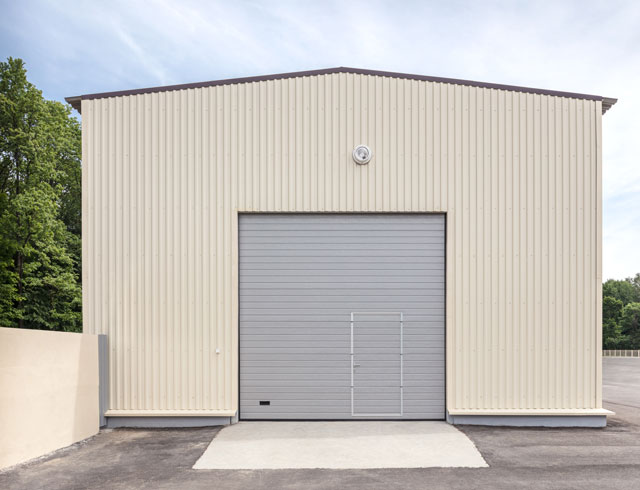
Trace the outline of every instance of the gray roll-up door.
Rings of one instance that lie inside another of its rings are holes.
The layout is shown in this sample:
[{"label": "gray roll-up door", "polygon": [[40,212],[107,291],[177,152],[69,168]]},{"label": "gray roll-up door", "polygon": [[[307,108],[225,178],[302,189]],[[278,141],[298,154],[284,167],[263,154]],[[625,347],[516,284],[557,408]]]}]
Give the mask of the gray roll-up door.
[{"label": "gray roll-up door", "polygon": [[445,217],[438,214],[245,214],[239,219],[240,351],[240,418],[247,419],[443,419],[445,408]]}]

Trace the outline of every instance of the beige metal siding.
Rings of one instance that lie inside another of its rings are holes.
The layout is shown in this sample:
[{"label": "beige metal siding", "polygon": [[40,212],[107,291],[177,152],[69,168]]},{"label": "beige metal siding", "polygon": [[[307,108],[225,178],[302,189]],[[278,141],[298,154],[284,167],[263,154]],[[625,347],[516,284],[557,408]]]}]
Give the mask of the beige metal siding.
[{"label": "beige metal siding", "polygon": [[[86,332],[109,334],[112,413],[230,413],[238,407],[238,272],[237,213],[242,211],[351,212],[447,212],[447,406],[451,413],[512,413],[536,409],[563,413],[601,407],[600,339],[601,225],[601,102],[367,75],[335,74],[89,100],[82,101],[84,169],[84,311]],[[375,155],[370,164],[358,167],[351,159],[351,150],[357,143],[369,144]]]}]

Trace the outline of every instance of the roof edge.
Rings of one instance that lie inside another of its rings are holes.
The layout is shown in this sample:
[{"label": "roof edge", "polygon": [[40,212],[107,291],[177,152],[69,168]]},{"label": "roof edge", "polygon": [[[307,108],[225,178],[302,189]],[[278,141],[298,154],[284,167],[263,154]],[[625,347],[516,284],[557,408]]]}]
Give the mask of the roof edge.
[{"label": "roof edge", "polygon": [[81,113],[81,102],[82,96],[72,96],[70,97],[65,97],[65,101],[69,104],[76,110]]},{"label": "roof edge", "polygon": [[611,107],[617,103],[618,99],[616,98],[603,97],[602,100],[602,114],[604,115]]},{"label": "roof edge", "polygon": [[437,77],[413,74],[345,67],[337,67],[315,70],[291,72],[258,76],[225,79],[191,83],[151,87],[118,91],[95,93],[64,98],[72,107],[80,112],[81,100],[85,100],[171,91],[209,87],[214,86],[256,82],[274,80],[341,73],[346,73],[406,79],[493,89],[562,97],[601,101],[603,102],[603,114],[618,100],[595,95],[535,88],[529,87],[491,83],[460,79]]}]

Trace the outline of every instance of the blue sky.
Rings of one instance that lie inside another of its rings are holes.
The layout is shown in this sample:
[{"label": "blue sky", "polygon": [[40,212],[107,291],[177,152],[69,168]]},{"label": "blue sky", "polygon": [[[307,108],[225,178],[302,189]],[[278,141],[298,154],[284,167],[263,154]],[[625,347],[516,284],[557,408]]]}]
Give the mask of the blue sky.
[{"label": "blue sky", "polygon": [[62,100],[65,96],[104,91],[339,66],[350,66],[598,94],[619,98],[618,104],[604,116],[604,234],[603,277],[621,278],[640,272],[640,41],[640,2],[596,1],[539,2],[459,1],[436,2],[390,1],[186,1],[168,0],[134,1],[0,0],[0,58],[19,57],[26,61],[30,79],[49,98]]}]

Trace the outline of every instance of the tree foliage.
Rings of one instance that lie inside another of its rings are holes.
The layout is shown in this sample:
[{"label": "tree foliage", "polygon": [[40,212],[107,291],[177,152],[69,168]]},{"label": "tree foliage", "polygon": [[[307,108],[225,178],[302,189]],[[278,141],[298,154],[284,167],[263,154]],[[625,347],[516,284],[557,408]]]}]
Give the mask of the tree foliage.
[{"label": "tree foliage", "polygon": [[23,60],[10,58],[0,64],[0,326],[72,331],[81,331],[80,238],[81,216],[80,212],[81,192],[81,134],[79,125],[67,106],[55,101],[45,100],[42,95],[28,80]]},{"label": "tree foliage", "polygon": [[635,302],[625,305],[622,311],[620,322],[620,325],[622,334],[628,338],[629,348],[633,349],[640,348],[640,303]]},{"label": "tree foliage", "polygon": [[640,273],[624,280],[608,280],[603,285],[603,349],[640,349]]},{"label": "tree foliage", "polygon": [[632,302],[640,302],[640,288],[632,282],[634,280],[630,278],[624,280],[608,280],[603,285],[603,297],[612,297],[620,300],[625,305]]}]

